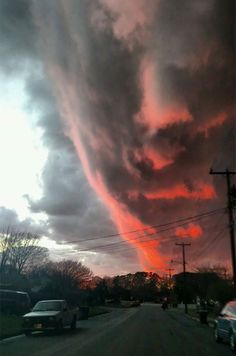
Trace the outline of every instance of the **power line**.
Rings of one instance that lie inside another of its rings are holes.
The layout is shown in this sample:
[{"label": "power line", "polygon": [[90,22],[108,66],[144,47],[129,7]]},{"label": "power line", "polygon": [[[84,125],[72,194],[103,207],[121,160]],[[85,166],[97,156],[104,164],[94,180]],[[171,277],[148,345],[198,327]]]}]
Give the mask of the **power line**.
[{"label": "power line", "polygon": [[[137,250],[137,246],[129,245],[124,247],[123,244],[127,243],[130,241],[132,242],[134,240],[128,240],[126,241],[120,241],[122,242],[118,243],[116,244],[121,244],[123,245],[115,247],[115,251],[118,252],[120,252],[125,251],[129,249],[133,249]],[[161,244],[166,243],[171,243],[172,245],[174,237],[176,240],[176,235],[168,235],[165,240],[161,239],[163,240],[159,239]],[[110,252],[114,250],[114,247],[111,245],[117,245],[114,243],[112,244],[103,245],[103,247],[106,247],[106,251],[104,252]],[[139,241],[139,243],[143,243],[155,241],[156,240],[160,238],[158,237],[159,238],[154,238],[141,241]],[[87,249],[79,250],[79,252],[87,252],[93,249],[92,247],[91,249]],[[224,228],[225,230],[225,225]],[[178,241],[177,239],[176,241]]]},{"label": "power line", "polygon": [[[212,213],[204,216],[200,216],[197,218],[196,218],[193,220],[185,222],[176,226],[165,228],[167,229],[160,230],[157,232],[152,233],[143,235],[132,239],[116,242],[102,245],[92,246],[88,249],[79,250],[85,252],[90,251],[93,249],[97,249],[111,247],[119,245],[124,245],[122,244],[129,243],[134,241],[138,241],[140,243],[144,243],[150,241],[154,241],[160,238],[158,237],[146,240],[140,241],[141,238],[146,238],[146,237],[155,235],[174,229],[178,227],[184,226],[188,224],[190,223],[188,222],[195,222],[200,220],[206,217],[208,217],[216,214],[216,211],[213,215]],[[177,236],[172,236],[175,237]]]},{"label": "power line", "polygon": [[[202,247],[202,249],[200,249],[200,254],[198,250],[197,254],[194,253],[193,256],[195,256],[198,258],[202,253],[206,252],[218,238],[226,229],[226,227],[227,227],[225,223],[222,224],[223,220],[224,219],[222,219],[224,215],[221,216],[221,217],[214,226],[211,227],[215,230],[214,231],[211,235],[211,236],[206,242],[205,246]],[[217,231],[218,231],[218,234],[214,233]]]},{"label": "power line", "polygon": [[[198,259],[204,253],[213,245],[215,241],[219,239],[221,236],[226,230],[226,226],[224,223],[222,226],[222,219],[225,213],[223,213],[220,220],[219,218],[217,222],[217,223],[213,225],[209,226],[209,228],[207,228],[207,231],[204,227],[204,232],[209,231],[211,231],[212,228],[214,228],[214,232],[219,230],[220,229],[219,233],[215,235],[214,233],[213,238],[214,239],[210,238],[208,239],[201,249],[196,251],[191,254],[191,258]],[[177,246],[173,246],[172,257],[173,260],[176,259],[174,251],[174,247],[176,247]]]},{"label": "power line", "polygon": [[[105,249],[109,248],[113,249],[114,245],[116,248],[116,246],[120,247],[120,245],[126,244],[132,242],[139,242],[139,244],[157,240],[161,239],[160,238],[159,236],[153,238],[140,241],[141,238],[145,238],[149,236],[157,235],[163,232],[165,232],[174,229],[174,228],[183,226],[189,224],[189,221],[186,222],[181,224],[177,226],[171,227],[149,234],[143,235],[133,239],[116,242],[111,243],[102,245],[92,246],[88,248],[80,250],[78,251],[83,252],[87,252],[96,249],[107,248]],[[194,220],[195,221],[193,222],[198,221],[206,217],[212,216],[213,214],[210,215],[202,217]],[[166,236],[170,238],[171,237],[176,238],[175,234],[170,236]],[[130,248],[132,247],[126,246],[126,248]]]},{"label": "power line", "polygon": [[216,234],[212,240],[208,241],[207,245],[204,246],[198,253],[194,255],[195,257],[195,259],[197,259],[211,247],[212,247],[215,242],[221,237],[226,230],[227,229],[225,225],[222,230],[220,230],[218,234]]},{"label": "power line", "polygon": [[[94,237],[81,239],[64,242],[64,244],[69,244],[85,242],[114,237],[118,237],[124,235],[132,234],[138,232],[144,232],[149,230],[153,228],[159,228],[171,225],[178,224],[179,222],[183,222],[186,221],[186,223],[192,222],[192,219],[194,222],[196,218],[211,215],[221,211],[225,210],[225,208],[219,208],[217,209],[192,216],[186,218],[182,218],[171,222],[163,223],[165,224],[154,225],[150,225],[149,227],[141,229],[138,229],[130,231],[107,235]],[[155,231],[154,233],[148,234],[139,237],[143,237],[153,235],[157,233]]]},{"label": "power line", "polygon": [[[216,234],[212,240],[208,240],[206,245],[204,245],[202,249],[196,253],[195,253],[190,257],[194,257],[195,261],[196,260],[201,256],[204,254],[202,253],[206,254],[206,252],[209,248],[213,248],[214,249],[219,241],[220,241],[221,236],[226,232],[227,228],[224,224],[223,229],[222,229]],[[193,270],[196,269],[196,265],[195,268],[192,264],[192,267],[190,266]]]}]

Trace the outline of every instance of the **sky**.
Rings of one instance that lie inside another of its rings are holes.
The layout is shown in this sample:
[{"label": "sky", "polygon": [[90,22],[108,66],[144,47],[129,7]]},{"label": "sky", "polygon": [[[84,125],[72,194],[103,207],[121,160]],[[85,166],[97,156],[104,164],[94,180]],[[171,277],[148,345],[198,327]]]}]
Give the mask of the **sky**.
[{"label": "sky", "polygon": [[189,271],[201,265],[221,263],[230,266],[230,247],[227,216],[225,209],[227,202],[225,177],[208,174],[211,167],[215,170],[236,169],[235,152],[235,76],[234,1],[208,0],[78,0],[14,0],[0,0],[0,196],[0,228],[28,229],[41,235],[41,244],[49,248],[53,259],[71,258],[82,262],[92,269],[95,274],[106,275],[121,274],[143,270],[163,273],[171,266],[177,272],[181,270],[181,249],[174,243],[191,242],[186,252]]}]

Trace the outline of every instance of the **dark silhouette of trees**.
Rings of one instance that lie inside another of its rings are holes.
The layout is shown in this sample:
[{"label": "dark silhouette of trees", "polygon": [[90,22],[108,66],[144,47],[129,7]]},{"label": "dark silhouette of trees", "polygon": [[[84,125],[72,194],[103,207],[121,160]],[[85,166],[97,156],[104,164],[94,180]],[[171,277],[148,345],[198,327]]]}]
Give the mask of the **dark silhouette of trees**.
[{"label": "dark silhouette of trees", "polygon": [[230,279],[230,275],[228,269],[224,266],[220,264],[216,264],[214,265],[204,265],[196,267],[195,271],[198,273],[215,273],[219,278],[224,279]]},{"label": "dark silhouette of trees", "polygon": [[148,272],[138,272],[131,274],[114,276],[113,278],[109,277],[105,277],[104,279],[100,280],[93,292],[100,297],[99,298],[103,300],[108,299],[112,300],[116,303],[118,303],[122,300],[134,300],[155,301],[157,298],[160,285],[160,277],[156,273]]},{"label": "dark silhouette of trees", "polygon": [[[203,265],[196,268],[196,272],[194,273],[186,272],[186,291],[188,302],[190,303],[198,297],[205,300],[216,300],[222,303],[224,303],[233,298],[233,288],[232,281],[225,267],[220,265],[211,266],[207,266]],[[183,301],[183,272],[174,276],[175,284],[174,289],[179,301]]]},{"label": "dark silhouette of trees", "polygon": [[[86,298],[87,294],[82,291],[88,288],[92,277],[92,273],[90,269],[85,266],[80,262],[75,261],[71,260],[63,260],[58,262],[49,261],[49,262],[33,269],[30,274],[30,280],[33,285],[32,289],[37,292],[35,298],[58,298],[66,299],[70,302],[76,304],[80,301],[81,297]],[[84,299],[82,302],[85,303]]]},{"label": "dark silhouette of trees", "polygon": [[25,232],[20,232],[10,231],[9,229],[0,233],[0,270],[3,274],[8,272],[9,270],[14,271],[19,274],[25,273],[27,269],[32,268],[33,265],[38,265],[44,262],[48,257],[48,250],[45,248],[38,245],[40,239],[38,235]]},{"label": "dark silhouette of trees", "polygon": [[108,290],[108,286],[107,282],[105,278],[101,278],[97,276],[96,275],[92,281],[92,285],[91,283],[90,287],[92,290],[92,296],[95,303],[100,304],[104,304],[106,299],[107,298],[109,294]]},{"label": "dark silhouette of trees", "polygon": [[[71,303],[83,305],[87,303],[96,303],[103,304],[107,298],[117,303],[123,300],[158,301],[167,296],[171,300],[176,300],[176,296],[179,302],[183,300],[183,272],[172,277],[161,278],[157,273],[140,271],[123,275],[119,275],[112,277],[94,277],[90,269],[85,266],[80,262],[71,260],[64,260],[56,262],[48,260],[48,249],[39,246],[40,237],[37,235],[26,232],[16,232],[9,229],[0,233],[0,275],[1,287],[18,289],[30,292],[33,297],[33,301],[40,299],[63,298],[67,299]],[[223,303],[234,297],[233,292],[232,281],[226,268],[220,265],[213,266],[198,266],[195,273],[186,272],[186,294],[188,303],[193,302],[197,296],[204,299],[213,299]]]}]

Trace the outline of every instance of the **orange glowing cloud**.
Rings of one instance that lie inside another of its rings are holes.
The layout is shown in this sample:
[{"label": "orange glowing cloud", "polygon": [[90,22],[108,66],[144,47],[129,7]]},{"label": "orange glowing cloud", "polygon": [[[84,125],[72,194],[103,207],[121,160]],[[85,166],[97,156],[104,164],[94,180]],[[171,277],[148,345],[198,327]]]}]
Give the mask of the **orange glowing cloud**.
[{"label": "orange glowing cloud", "polygon": [[[135,162],[140,162],[144,159],[148,159],[150,162],[150,164],[154,170],[159,170],[173,163],[174,162],[172,158],[167,156],[168,157],[163,157],[159,152],[150,146],[145,146],[141,149],[132,149],[132,156]],[[129,172],[133,175],[138,177],[139,173],[133,166],[130,162],[129,157],[129,152],[124,146],[123,150],[122,155],[124,165]]]},{"label": "orange glowing cloud", "polygon": [[205,137],[208,137],[209,131],[211,129],[215,127],[221,126],[225,121],[227,116],[225,113],[222,113],[213,118],[208,120],[208,121],[198,128],[198,132],[203,132],[205,135]]},{"label": "orange glowing cloud", "polygon": [[191,116],[187,109],[176,104],[172,104],[171,106],[168,106],[161,104],[159,89],[157,85],[157,76],[156,63],[151,59],[146,57],[143,61],[143,67],[141,81],[143,88],[144,97],[143,98],[141,113],[137,114],[136,120],[139,124],[147,126],[149,130],[150,134],[154,134],[158,129],[163,128],[171,124],[178,122],[184,122],[193,120]]},{"label": "orange glowing cloud", "polygon": [[177,228],[175,231],[176,236],[183,238],[191,237],[191,238],[195,239],[201,236],[203,232],[201,227],[199,225],[195,224],[191,223],[193,224],[189,224],[189,226],[185,228],[181,227]]},{"label": "orange glowing cloud", "polygon": [[96,130],[96,135],[91,134],[91,130],[83,128],[84,134],[87,137],[89,145],[90,145],[94,152],[96,152],[102,155],[105,155],[109,160],[113,161],[115,160],[114,151],[114,144],[104,129],[98,128]]},{"label": "orange glowing cloud", "polygon": [[150,147],[146,146],[144,149],[145,156],[151,160],[153,164],[153,168],[156,170],[159,170],[173,163],[173,159],[171,158],[166,158],[162,156],[154,149]]},{"label": "orange glowing cloud", "polygon": [[[150,227],[144,224],[127,210],[126,206],[114,198],[109,192],[99,171],[93,172],[81,139],[80,133],[83,129],[80,125],[77,112],[77,101],[73,91],[73,87],[64,79],[62,73],[54,68],[50,70],[57,79],[58,84],[57,88],[60,99],[61,97],[60,105],[62,114],[67,121],[69,131],[68,134],[73,141],[82,164],[89,183],[97,194],[107,206],[120,234],[124,231],[146,229]],[[159,253],[158,248],[159,244],[157,240],[144,242],[142,238],[139,242],[140,233],[129,235],[122,234],[122,238],[137,248],[137,250],[140,262],[144,270],[158,270],[164,268],[165,264],[165,258]],[[155,229],[148,229],[149,233],[155,233]]]},{"label": "orange glowing cloud", "polygon": [[208,200],[216,197],[216,193],[215,192],[214,187],[208,184],[200,183],[198,185],[196,190],[190,190],[185,186],[187,185],[182,184],[155,192],[146,193],[145,196],[146,198],[151,200],[156,199],[174,199],[179,198],[196,199]]},{"label": "orange glowing cloud", "polygon": [[[99,0],[87,2],[57,2],[55,12],[53,5],[35,5],[35,16],[48,69],[60,113],[67,126],[69,136],[73,143],[90,186],[106,205],[119,232],[149,228],[148,224],[156,224],[156,216],[162,221],[162,216],[166,214],[166,221],[172,220],[175,199],[186,199],[179,204],[182,216],[195,209],[194,202],[202,199],[207,207],[214,206],[216,195],[213,185],[209,184],[208,167],[215,161],[214,157],[219,155],[219,161],[232,165],[232,144],[224,145],[226,135],[213,129],[222,127],[228,130],[226,120],[227,110],[233,106],[232,93],[233,83],[230,38],[224,39],[226,32],[219,31],[224,22],[218,20],[217,14],[221,14],[229,26],[226,14],[217,1],[207,5],[199,4],[189,5],[187,11],[179,11],[177,1],[168,2],[156,0],[144,0]],[[156,270],[164,267],[165,258],[160,251],[168,251],[169,247],[162,247],[160,240],[141,242],[139,232],[131,235],[122,233],[123,240],[136,248],[140,263],[145,270]],[[201,227],[191,223],[188,227],[176,229],[176,236],[197,238],[202,235]],[[185,36],[188,27],[190,36]],[[188,179],[192,184],[185,184]],[[157,233],[152,228],[150,232]]]},{"label": "orange glowing cloud", "polygon": [[[75,146],[89,183],[108,208],[112,218],[117,227],[117,229],[120,234],[124,231],[149,228],[149,226],[144,224],[128,210],[126,206],[112,196],[108,190],[101,174],[98,170],[94,170],[91,165],[80,134],[86,135],[86,128],[83,124],[83,121],[78,119],[78,114],[79,110],[78,105],[77,98],[74,91],[75,86],[72,79],[68,82],[63,76],[62,72],[54,67],[51,71],[53,72],[53,76],[57,79],[57,89],[60,100],[60,107],[62,112],[62,116],[66,119],[69,131],[68,134],[71,138]],[[140,233],[129,235],[122,234],[123,239],[136,247],[140,263],[145,271],[165,269],[166,261],[166,257],[160,254],[158,250],[159,244],[158,240],[143,242],[143,238],[139,241]],[[213,187],[203,183],[199,183],[195,191],[190,191],[184,184],[150,193],[145,194],[148,199],[173,199],[179,197],[183,197],[193,199],[210,199],[215,197],[215,192]],[[186,235],[193,237],[197,237],[201,234],[200,227],[190,225],[189,228],[177,231],[177,235],[182,237]],[[155,229],[150,229],[149,233],[156,233]],[[152,152],[147,150],[147,155],[152,156]],[[162,160],[161,166],[156,163],[157,167],[162,167],[164,163]]]},{"label": "orange glowing cloud", "polygon": [[[116,224],[118,230],[121,235],[123,231],[127,231],[135,229],[145,229],[149,228],[148,225],[143,224],[139,219],[130,213],[124,205],[112,197],[108,191],[102,179],[101,175],[97,172],[96,179],[96,188],[98,193],[109,208],[112,216],[113,220]],[[127,235],[123,234],[122,237],[128,242],[135,246],[137,249],[141,265],[145,271],[152,270],[162,269],[165,265],[165,259],[158,251],[159,242],[156,240],[143,242],[143,238],[139,240],[140,233],[135,233],[137,234]],[[155,233],[155,229],[149,229],[147,233]]]}]

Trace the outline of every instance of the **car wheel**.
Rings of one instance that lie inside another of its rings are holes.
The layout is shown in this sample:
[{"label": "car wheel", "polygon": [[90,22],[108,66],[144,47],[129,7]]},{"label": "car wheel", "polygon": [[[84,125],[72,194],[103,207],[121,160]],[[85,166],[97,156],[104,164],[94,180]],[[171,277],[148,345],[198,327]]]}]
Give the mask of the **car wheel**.
[{"label": "car wheel", "polygon": [[74,316],[72,322],[71,321],[71,326],[70,326],[72,330],[76,329],[76,324],[77,320],[76,316]]},{"label": "car wheel", "polygon": [[214,332],[215,341],[217,342],[221,342],[222,339],[221,338],[219,335],[218,329],[216,325],[215,327]]},{"label": "car wheel", "polygon": [[230,337],[230,348],[232,352],[235,352],[236,351],[236,347],[235,336],[233,332],[231,332]]},{"label": "car wheel", "polygon": [[56,332],[59,334],[61,334],[63,330],[63,324],[62,320],[59,320],[56,328]]}]

